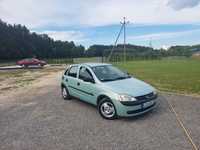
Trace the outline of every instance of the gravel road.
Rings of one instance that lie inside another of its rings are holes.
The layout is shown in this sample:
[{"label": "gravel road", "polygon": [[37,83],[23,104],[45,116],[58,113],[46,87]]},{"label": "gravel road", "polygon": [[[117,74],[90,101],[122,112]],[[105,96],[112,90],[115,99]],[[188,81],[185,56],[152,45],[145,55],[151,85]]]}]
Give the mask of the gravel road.
[{"label": "gravel road", "polygon": [[24,88],[19,91],[9,92],[3,95],[0,95],[0,150],[27,150],[31,149],[36,150],[115,150],[155,150],[159,149],[166,150],[190,150],[192,147],[178,123],[174,114],[171,112],[166,100],[168,100],[172,104],[182,120],[185,126],[189,131],[196,145],[200,148],[200,98],[196,98],[183,96],[160,94],[158,107],[154,110],[142,116],[131,118],[123,118],[112,121],[102,119],[98,113],[95,107],[77,100],[65,101],[61,98],[59,81],[60,79],[60,73],[56,73],[36,81],[36,83],[30,87]]}]

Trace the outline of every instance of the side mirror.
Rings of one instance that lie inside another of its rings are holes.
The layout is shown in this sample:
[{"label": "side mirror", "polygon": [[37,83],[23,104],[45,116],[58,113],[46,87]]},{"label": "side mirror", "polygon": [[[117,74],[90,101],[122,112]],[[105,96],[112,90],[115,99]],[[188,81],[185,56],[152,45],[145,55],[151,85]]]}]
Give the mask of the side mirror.
[{"label": "side mirror", "polygon": [[126,71],[123,71],[125,74],[130,75],[130,73]]},{"label": "side mirror", "polygon": [[134,76],[129,73],[129,72],[124,72],[129,76],[127,77],[132,77]]}]

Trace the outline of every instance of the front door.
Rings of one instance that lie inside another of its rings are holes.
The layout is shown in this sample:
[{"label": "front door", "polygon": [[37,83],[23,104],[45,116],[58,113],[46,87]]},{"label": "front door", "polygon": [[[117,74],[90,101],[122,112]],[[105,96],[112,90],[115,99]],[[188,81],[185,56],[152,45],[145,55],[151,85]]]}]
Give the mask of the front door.
[{"label": "front door", "polygon": [[94,81],[94,80],[91,73],[90,73],[89,69],[85,68],[87,67],[81,66],[79,71],[78,82],[78,86],[80,98],[81,99],[92,104],[96,104],[96,97],[95,95],[96,91],[96,87]]}]

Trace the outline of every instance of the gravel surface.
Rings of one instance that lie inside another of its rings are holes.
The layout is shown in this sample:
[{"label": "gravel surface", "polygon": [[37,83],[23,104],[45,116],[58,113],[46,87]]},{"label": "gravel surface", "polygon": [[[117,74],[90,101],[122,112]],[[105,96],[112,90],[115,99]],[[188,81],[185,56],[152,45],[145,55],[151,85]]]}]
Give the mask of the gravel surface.
[{"label": "gravel surface", "polygon": [[169,95],[163,94],[159,96],[159,100],[158,107],[154,110],[142,116],[131,118],[123,118],[112,121],[102,119],[98,113],[95,107],[77,100],[65,101],[61,98],[60,89],[60,73],[57,73],[41,80],[31,87],[24,88],[21,92],[9,92],[5,95],[0,96],[0,150],[27,150],[31,149],[36,150],[96,150],[155,150],[159,149],[168,150],[188,150],[192,149],[191,145],[176,120],[175,116],[170,110],[166,100],[169,100],[173,105],[183,121],[186,127],[188,128],[195,143],[200,147],[200,98],[195,98],[183,96]]}]

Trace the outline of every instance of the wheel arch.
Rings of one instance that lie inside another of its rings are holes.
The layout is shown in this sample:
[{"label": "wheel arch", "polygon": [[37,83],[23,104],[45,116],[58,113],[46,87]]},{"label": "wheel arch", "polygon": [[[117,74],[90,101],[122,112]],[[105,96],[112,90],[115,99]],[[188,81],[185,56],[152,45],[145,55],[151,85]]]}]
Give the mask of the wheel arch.
[{"label": "wheel arch", "polygon": [[98,96],[97,99],[97,107],[99,103],[103,98],[109,98],[107,99],[111,100],[110,97],[104,94],[102,94]]},{"label": "wheel arch", "polygon": [[63,83],[61,83],[61,88],[65,87],[67,86]]}]

